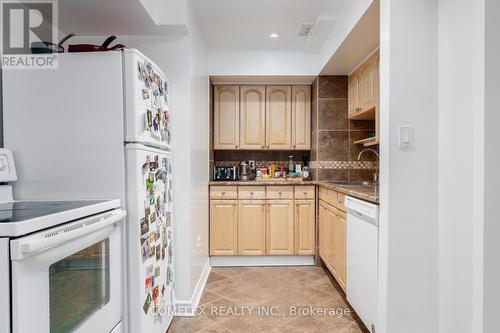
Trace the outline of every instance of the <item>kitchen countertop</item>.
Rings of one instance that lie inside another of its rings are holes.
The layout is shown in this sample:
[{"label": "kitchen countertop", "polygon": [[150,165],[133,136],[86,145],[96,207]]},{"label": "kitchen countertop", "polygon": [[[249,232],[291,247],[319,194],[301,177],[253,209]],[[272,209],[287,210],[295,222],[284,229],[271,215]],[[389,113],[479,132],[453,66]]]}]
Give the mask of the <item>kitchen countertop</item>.
[{"label": "kitchen countertop", "polygon": [[254,181],[209,181],[209,186],[236,186],[283,185],[311,185],[320,186],[343,193],[347,195],[378,204],[379,202],[379,186],[356,184],[337,184],[332,182],[320,181],[285,180],[264,180],[258,181],[252,180]]},{"label": "kitchen countertop", "polygon": [[379,186],[370,185],[352,184],[337,184],[329,182],[316,182],[316,185],[340,192],[353,197],[374,203],[379,204]]}]

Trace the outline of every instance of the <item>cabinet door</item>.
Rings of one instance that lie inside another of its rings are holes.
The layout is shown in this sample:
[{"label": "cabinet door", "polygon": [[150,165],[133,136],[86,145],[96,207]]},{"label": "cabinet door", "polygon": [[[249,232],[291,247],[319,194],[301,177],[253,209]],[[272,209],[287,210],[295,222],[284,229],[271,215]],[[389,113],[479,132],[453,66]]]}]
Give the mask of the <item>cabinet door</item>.
[{"label": "cabinet door", "polygon": [[251,149],[255,150],[264,149],[266,144],[265,139],[265,86],[240,86],[240,149]]},{"label": "cabinet door", "polygon": [[335,265],[334,265],[337,275],[336,277],[339,284],[344,291],[346,287],[346,262],[347,230],[346,216],[343,212],[339,212],[336,222],[337,222],[336,227],[335,257]]},{"label": "cabinet door", "polygon": [[266,147],[269,149],[291,149],[291,86],[266,86]]},{"label": "cabinet door", "polygon": [[326,254],[327,264],[335,277],[337,275],[336,270],[335,259],[336,255],[337,221],[338,217],[334,208],[329,206],[326,211]]},{"label": "cabinet door", "polygon": [[237,255],[237,200],[224,200],[216,201],[212,200],[210,204],[210,251],[211,255]]},{"label": "cabinet door", "polygon": [[311,135],[310,131],[311,127],[311,86],[293,86],[292,89],[292,149],[303,150],[309,150],[311,145],[310,146]]},{"label": "cabinet door", "polygon": [[265,255],[265,222],[266,224],[265,215],[265,200],[240,200],[238,206],[238,255]]},{"label": "cabinet door", "polygon": [[214,149],[238,149],[239,147],[239,86],[215,86],[214,93]]},{"label": "cabinet door", "polygon": [[293,200],[273,200],[267,202],[266,225],[266,253],[269,255],[292,255],[294,252],[294,225]]},{"label": "cabinet door", "polygon": [[359,83],[360,85],[359,77],[357,73],[356,73],[349,75],[348,82],[348,98],[349,118],[350,118],[354,115],[359,112]]},{"label": "cabinet door", "polygon": [[359,71],[360,78],[359,91],[359,102],[361,110],[359,111],[364,112],[375,108],[375,81],[374,60],[372,56],[365,64],[363,64]]},{"label": "cabinet door", "polygon": [[324,261],[326,262],[327,255],[326,246],[327,242],[326,223],[327,222],[326,205],[321,201],[319,201],[319,233],[318,231],[319,237],[319,253],[323,260]]},{"label": "cabinet door", "polygon": [[315,200],[295,200],[295,254],[300,255],[313,255],[315,246]]}]

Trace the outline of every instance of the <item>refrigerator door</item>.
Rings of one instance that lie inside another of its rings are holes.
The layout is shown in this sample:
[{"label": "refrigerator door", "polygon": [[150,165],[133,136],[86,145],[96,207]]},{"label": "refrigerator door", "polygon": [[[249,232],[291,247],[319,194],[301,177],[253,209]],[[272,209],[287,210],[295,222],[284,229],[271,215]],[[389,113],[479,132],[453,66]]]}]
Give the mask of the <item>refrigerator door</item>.
[{"label": "refrigerator door", "polygon": [[125,103],[125,141],[129,143],[141,143],[145,145],[159,148],[169,150],[171,139],[169,106],[168,82],[165,76],[159,68],[151,61],[137,50],[127,48],[124,52],[124,71]]},{"label": "refrigerator door", "polygon": [[18,200],[38,199],[42,200],[99,199],[121,199],[123,204],[125,189],[124,156],[123,65],[123,54],[120,50],[111,52],[63,53],[58,55],[58,70],[15,70],[3,71],[3,107],[4,145],[12,151],[16,166],[18,179],[14,187],[14,197]]},{"label": "refrigerator door", "polygon": [[173,248],[172,211],[172,164],[170,155],[164,151],[139,144],[127,144],[126,148],[128,231],[128,253],[129,285],[128,283],[130,332],[141,332],[164,333],[172,320],[173,298]]}]

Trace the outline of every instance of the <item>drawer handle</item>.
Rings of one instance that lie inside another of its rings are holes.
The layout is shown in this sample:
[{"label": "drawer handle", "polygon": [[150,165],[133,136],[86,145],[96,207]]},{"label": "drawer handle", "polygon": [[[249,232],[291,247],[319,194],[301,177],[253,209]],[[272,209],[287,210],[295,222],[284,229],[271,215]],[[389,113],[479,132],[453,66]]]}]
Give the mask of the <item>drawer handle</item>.
[{"label": "drawer handle", "polygon": [[251,190],[250,195],[253,196],[254,194],[253,190],[252,192]]},{"label": "drawer handle", "polygon": [[282,195],[282,191],[280,191],[277,193],[281,196]]},{"label": "drawer handle", "polygon": [[227,192],[223,191],[221,193],[222,195],[226,195],[224,194]]},{"label": "drawer handle", "polygon": [[305,197],[307,195],[307,191],[305,191],[303,193]]}]

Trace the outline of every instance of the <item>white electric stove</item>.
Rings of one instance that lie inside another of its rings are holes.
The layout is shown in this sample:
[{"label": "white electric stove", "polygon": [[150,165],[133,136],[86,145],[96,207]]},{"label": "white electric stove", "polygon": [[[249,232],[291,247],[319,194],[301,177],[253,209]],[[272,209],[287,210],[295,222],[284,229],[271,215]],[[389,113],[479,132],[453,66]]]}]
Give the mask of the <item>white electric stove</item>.
[{"label": "white electric stove", "polygon": [[120,332],[122,309],[122,247],[121,230],[126,212],[120,208],[120,200],[40,201],[14,201],[12,195],[12,186],[8,183],[17,181],[14,161],[10,149],[0,149],[0,223],[0,332],[28,333],[77,332],[81,333],[94,332]]}]

